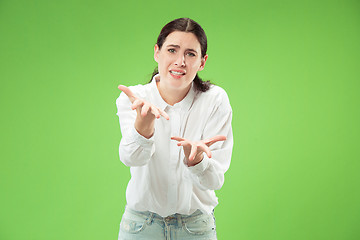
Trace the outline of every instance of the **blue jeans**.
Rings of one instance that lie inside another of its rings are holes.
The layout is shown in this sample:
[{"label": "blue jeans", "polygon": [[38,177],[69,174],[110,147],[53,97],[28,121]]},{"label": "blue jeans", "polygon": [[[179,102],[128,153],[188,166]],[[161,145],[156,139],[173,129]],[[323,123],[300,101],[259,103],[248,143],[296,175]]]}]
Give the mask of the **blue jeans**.
[{"label": "blue jeans", "polygon": [[175,214],[164,218],[157,214],[148,211],[144,212],[137,211],[127,208],[126,208],[121,221],[118,240],[137,240],[142,239],[147,240],[151,239],[158,240],[164,239],[165,240],[188,239],[195,240],[216,240],[216,229],[214,214],[205,214],[198,210],[193,213],[194,214],[188,215]]}]

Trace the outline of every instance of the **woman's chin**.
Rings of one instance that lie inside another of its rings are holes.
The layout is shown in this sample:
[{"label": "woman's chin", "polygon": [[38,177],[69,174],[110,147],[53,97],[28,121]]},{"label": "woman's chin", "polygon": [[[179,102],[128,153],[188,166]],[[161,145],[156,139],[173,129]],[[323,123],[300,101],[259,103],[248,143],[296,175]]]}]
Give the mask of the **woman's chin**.
[{"label": "woman's chin", "polygon": [[188,90],[189,85],[191,85],[191,81],[187,81],[186,75],[179,78],[172,77],[170,74],[163,78],[160,78],[160,84],[167,88],[169,90],[175,90],[179,91],[184,90]]}]

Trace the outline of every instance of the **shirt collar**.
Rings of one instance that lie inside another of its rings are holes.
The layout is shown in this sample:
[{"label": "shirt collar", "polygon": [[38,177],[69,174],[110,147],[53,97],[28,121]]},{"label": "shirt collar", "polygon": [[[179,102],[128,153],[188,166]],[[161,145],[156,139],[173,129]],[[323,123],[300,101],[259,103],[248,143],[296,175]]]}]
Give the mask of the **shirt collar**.
[{"label": "shirt collar", "polygon": [[156,74],[153,78],[151,82],[152,93],[153,97],[153,104],[163,110],[167,107],[176,109],[179,108],[184,111],[188,111],[190,108],[194,100],[196,93],[194,88],[194,84],[193,81],[189,91],[183,100],[177,103],[172,106],[166,103],[162,97],[161,96],[156,84],[156,77],[160,74]]}]

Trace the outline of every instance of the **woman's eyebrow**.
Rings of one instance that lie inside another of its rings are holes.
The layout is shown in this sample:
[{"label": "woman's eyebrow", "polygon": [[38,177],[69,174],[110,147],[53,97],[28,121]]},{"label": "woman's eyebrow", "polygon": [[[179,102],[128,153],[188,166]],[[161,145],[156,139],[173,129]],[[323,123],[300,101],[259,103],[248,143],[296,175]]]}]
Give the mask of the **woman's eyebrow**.
[{"label": "woman's eyebrow", "polygon": [[180,46],[178,45],[170,44],[168,45],[167,46],[167,47],[171,47],[180,48]]},{"label": "woman's eyebrow", "polygon": [[191,51],[197,53],[197,51],[193,49],[187,49],[185,50]]},{"label": "woman's eyebrow", "polygon": [[[169,47],[180,48],[180,46],[178,45],[173,44],[170,44],[166,46]],[[193,49],[189,49],[191,48],[185,50],[196,52],[194,53],[197,53],[197,51]]]}]

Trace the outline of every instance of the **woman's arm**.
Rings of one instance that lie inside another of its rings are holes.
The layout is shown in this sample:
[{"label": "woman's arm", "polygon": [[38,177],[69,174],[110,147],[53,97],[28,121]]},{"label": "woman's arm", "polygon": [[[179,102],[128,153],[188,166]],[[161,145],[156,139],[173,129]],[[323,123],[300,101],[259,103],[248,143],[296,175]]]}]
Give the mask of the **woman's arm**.
[{"label": "woman's arm", "polygon": [[[204,140],[197,142],[193,142],[187,139],[173,138],[173,140],[179,141],[178,145],[183,147],[185,158],[187,162],[188,168],[193,183],[201,189],[206,190],[217,190],[221,188],[224,182],[224,174],[229,169],[233,145],[233,137],[231,124],[232,118],[232,111],[225,91],[220,104],[216,108],[210,116],[204,129],[203,136]],[[207,151],[203,145],[201,148],[201,142],[209,147]],[[211,142],[212,138],[216,141]],[[188,149],[194,149],[192,151]]]},{"label": "woman's arm", "polygon": [[119,89],[123,91],[120,95],[116,102],[122,135],[122,137],[119,148],[120,159],[126,166],[139,166],[147,164],[154,152],[154,141],[153,137],[154,129],[154,123],[156,118],[160,118],[162,116],[167,119],[169,119],[168,115],[163,111],[145,100],[138,97],[127,87],[123,86],[119,86]]},{"label": "woman's arm", "polygon": [[169,117],[166,112],[147,101],[136,96],[128,87],[121,85],[120,84],[118,88],[126,94],[132,104],[131,107],[132,110],[136,110],[137,113],[134,126],[139,133],[143,136],[148,139],[152,136],[154,132],[154,128],[155,118],[159,118],[162,116],[169,121]]}]

